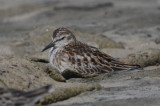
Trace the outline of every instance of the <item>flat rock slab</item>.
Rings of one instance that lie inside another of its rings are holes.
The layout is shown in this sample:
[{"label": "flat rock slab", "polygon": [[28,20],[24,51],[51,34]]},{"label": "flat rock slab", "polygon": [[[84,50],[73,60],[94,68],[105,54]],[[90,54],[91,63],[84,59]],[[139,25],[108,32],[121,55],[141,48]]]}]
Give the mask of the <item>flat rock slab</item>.
[{"label": "flat rock slab", "polygon": [[[102,87],[102,89],[98,91],[91,92],[80,94],[81,95],[74,97],[76,98],[71,98],[65,101],[54,104],[55,106],[66,105],[66,106],[73,105],[73,106],[76,105],[81,106],[85,104],[87,106],[93,105],[95,106],[99,105],[104,106],[109,103],[109,104],[114,105],[122,105],[124,104],[126,106],[131,103],[133,106],[133,104],[138,105],[144,104],[146,106],[152,106],[150,105],[154,102],[148,103],[148,100],[155,100],[155,105],[160,104],[160,102],[158,102],[158,98],[160,98],[160,91],[159,83],[158,83],[160,80],[160,68],[156,69],[152,68],[151,69],[137,70],[132,71],[128,72],[129,71],[120,72],[116,72],[113,76],[109,77],[106,75],[104,75],[98,78],[83,79],[69,80],[69,82],[81,82],[85,83],[92,82],[99,82]],[[134,100],[137,103],[133,103]]]}]

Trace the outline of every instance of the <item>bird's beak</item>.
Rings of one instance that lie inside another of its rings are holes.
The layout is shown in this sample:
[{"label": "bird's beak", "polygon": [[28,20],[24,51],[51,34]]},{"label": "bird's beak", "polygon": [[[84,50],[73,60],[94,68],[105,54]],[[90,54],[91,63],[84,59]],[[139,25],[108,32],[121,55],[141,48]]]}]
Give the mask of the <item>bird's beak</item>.
[{"label": "bird's beak", "polygon": [[52,47],[54,47],[55,44],[52,42],[44,48],[41,52],[42,52]]}]

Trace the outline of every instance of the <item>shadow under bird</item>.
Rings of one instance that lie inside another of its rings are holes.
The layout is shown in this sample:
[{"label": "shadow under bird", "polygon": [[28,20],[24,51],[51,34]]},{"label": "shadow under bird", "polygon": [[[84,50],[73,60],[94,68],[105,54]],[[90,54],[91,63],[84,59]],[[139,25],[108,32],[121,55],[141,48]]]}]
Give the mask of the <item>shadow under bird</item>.
[{"label": "shadow under bird", "polygon": [[0,87],[0,106],[31,106],[33,105],[46,95],[46,94],[54,91],[54,90],[53,86],[49,85],[45,86],[31,91],[26,92],[24,91],[12,89],[8,88]]},{"label": "shadow under bird", "polygon": [[51,43],[42,50],[42,52],[50,48],[51,48],[49,53],[50,59],[50,64],[60,73],[66,78],[75,77],[93,77],[103,73],[111,72],[115,71],[126,70],[130,70],[140,68],[140,66],[138,65],[134,65],[125,63],[115,59],[107,54],[104,53],[97,48],[88,45],[76,40],[76,39],[73,33],[69,30],[65,28],[58,28],[53,32],[52,41]]}]

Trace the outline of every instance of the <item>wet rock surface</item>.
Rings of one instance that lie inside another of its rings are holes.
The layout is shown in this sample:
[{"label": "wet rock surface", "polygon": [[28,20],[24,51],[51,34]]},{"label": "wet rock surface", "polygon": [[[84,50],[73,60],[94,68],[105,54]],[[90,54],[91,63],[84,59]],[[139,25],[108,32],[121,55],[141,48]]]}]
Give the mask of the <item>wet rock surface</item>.
[{"label": "wet rock surface", "polygon": [[[152,105],[159,106],[160,92],[160,45],[159,41],[160,31],[160,4],[159,0],[102,0],[71,0],[65,1],[53,0],[35,0],[37,1],[29,0],[15,0],[14,4],[12,0],[1,0],[0,3],[0,86],[4,86],[27,91],[33,89],[49,84],[54,84],[56,91],[46,96],[38,105],[38,106],[50,104],[49,106],[74,105],[78,105],[95,106],[99,105],[103,106],[110,105],[117,106],[139,105],[150,106]],[[107,74],[92,78],[75,78],[67,80],[49,65],[48,60],[48,51],[43,53],[41,51],[46,45],[50,43],[53,30],[59,27],[67,27],[73,32],[78,40],[88,44],[99,48],[104,52],[122,61],[129,63],[139,64],[143,69],[128,71],[115,72],[110,76]]]}]

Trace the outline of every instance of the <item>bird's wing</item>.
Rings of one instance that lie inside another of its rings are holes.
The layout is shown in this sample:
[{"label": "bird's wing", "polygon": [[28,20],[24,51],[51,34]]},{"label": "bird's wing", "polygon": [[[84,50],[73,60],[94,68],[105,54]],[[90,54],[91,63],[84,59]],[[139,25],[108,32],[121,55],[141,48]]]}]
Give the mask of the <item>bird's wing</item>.
[{"label": "bird's wing", "polygon": [[72,69],[77,69],[72,71],[77,71],[78,73],[85,74],[95,74],[107,72],[111,72],[119,70],[125,70],[137,68],[139,66],[135,65],[127,64],[119,61],[106,54],[102,52],[98,49],[94,47],[90,46],[87,45],[80,42],[77,42],[70,45],[69,44],[67,48],[66,46],[66,50],[67,52],[69,57],[69,61],[73,64],[74,68]]}]

